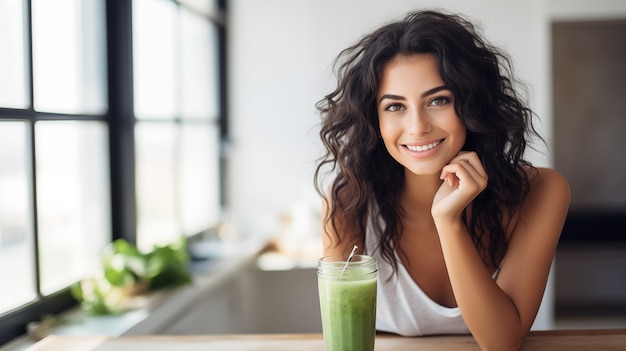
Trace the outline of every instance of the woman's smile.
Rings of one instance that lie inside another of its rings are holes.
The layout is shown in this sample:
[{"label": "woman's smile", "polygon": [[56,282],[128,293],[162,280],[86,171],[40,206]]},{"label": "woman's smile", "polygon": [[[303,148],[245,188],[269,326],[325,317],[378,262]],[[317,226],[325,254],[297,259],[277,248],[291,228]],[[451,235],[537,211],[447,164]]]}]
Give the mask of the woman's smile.
[{"label": "woman's smile", "polygon": [[426,144],[415,144],[417,143],[403,145],[407,148],[407,149],[413,152],[423,152],[431,150],[437,147],[440,143],[444,141],[446,139],[441,139],[434,142]]}]

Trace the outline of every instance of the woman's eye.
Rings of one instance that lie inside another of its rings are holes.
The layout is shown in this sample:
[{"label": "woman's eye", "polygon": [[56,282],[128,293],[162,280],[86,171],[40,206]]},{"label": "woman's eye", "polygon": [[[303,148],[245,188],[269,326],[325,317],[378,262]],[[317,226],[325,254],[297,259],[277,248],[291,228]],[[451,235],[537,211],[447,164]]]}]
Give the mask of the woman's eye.
[{"label": "woman's eye", "polygon": [[445,96],[441,96],[431,99],[428,105],[431,106],[441,106],[446,104],[450,102],[451,99],[449,97]]},{"label": "woman's eye", "polygon": [[384,110],[387,111],[392,112],[396,112],[401,110],[402,109],[402,105],[394,103],[387,105]]}]

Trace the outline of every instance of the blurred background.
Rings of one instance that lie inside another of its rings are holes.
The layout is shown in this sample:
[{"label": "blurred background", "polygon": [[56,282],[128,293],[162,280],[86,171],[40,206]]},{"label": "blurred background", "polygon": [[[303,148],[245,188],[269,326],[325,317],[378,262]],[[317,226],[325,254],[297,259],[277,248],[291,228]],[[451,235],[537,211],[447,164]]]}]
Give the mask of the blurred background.
[{"label": "blurred background", "polygon": [[512,58],[516,75],[528,86],[528,98],[540,121],[539,130],[548,142],[548,148],[536,143],[537,150],[528,156],[537,165],[555,167],[569,179],[572,189],[571,211],[559,247],[544,304],[547,310],[537,327],[589,325],[626,324],[626,195],[624,151],[626,147],[626,5],[619,1],[416,1],[232,1],[230,11],[230,98],[233,145],[228,192],[232,202],[231,209],[246,228],[257,228],[276,213],[286,213],[296,203],[308,203],[318,207],[309,182],[315,159],[320,153],[316,124],[319,120],[312,104],[332,89],[334,83],[330,64],[338,52],[372,29],[413,9],[438,8],[460,13],[474,21],[492,43],[506,50]]},{"label": "blurred background", "polygon": [[67,287],[98,269],[101,249],[113,240],[123,238],[146,250],[181,236],[188,238],[194,263],[219,260],[250,239],[270,244],[248,269],[230,272],[231,280],[201,299],[195,313],[158,332],[196,333],[217,332],[304,332],[321,330],[316,303],[315,259],[321,254],[319,213],[321,202],[313,187],[313,171],[322,152],[315,103],[334,88],[332,61],[340,51],[370,31],[413,10],[431,8],[460,13],[476,23],[489,41],[511,54],[516,76],[528,86],[527,97],[540,122],[536,126],[547,141],[527,155],[536,165],[554,167],[566,175],[572,187],[572,203],[536,329],[626,326],[626,164],[623,157],[626,144],[626,2],[615,0],[488,0],[460,1],[392,0],[127,0],[0,0],[0,316],[0,344],[24,333],[27,323],[76,307]]}]

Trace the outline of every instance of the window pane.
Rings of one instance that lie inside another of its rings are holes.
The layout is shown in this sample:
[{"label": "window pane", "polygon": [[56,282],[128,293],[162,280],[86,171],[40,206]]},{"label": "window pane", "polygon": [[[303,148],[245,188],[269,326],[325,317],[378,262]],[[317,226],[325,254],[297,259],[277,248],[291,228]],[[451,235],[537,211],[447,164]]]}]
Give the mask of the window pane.
[{"label": "window pane", "polygon": [[102,0],[32,0],[34,95],[35,110],[62,113],[100,114],[106,111],[106,70],[104,26],[104,8]]},{"label": "window pane", "polygon": [[218,48],[217,29],[210,21],[187,10],[183,10],[181,14],[182,36],[182,53],[181,116],[185,118],[218,118],[218,85],[219,81],[218,72]]},{"label": "window pane", "polygon": [[19,108],[25,108],[29,107],[28,89],[26,64],[27,62],[26,45],[26,35],[24,29],[24,5],[22,0],[0,0],[0,48],[2,48],[2,54],[0,54],[0,107]]},{"label": "window pane", "polygon": [[39,246],[42,294],[50,294],[73,283],[86,275],[91,274],[100,267],[100,254],[105,244],[111,240],[110,218],[110,197],[108,157],[108,133],[106,124],[95,121],[86,122],[64,121],[36,122],[35,128],[36,144],[37,192]]},{"label": "window pane", "polygon": [[35,290],[35,278],[33,237],[32,233],[30,203],[31,193],[29,189],[29,158],[28,145],[30,140],[27,136],[27,124],[23,122],[0,122],[0,279],[2,283],[0,303],[0,314],[27,302],[31,301],[36,297]]},{"label": "window pane", "polygon": [[181,234],[177,218],[176,176],[175,171],[177,167],[175,159],[177,144],[177,126],[173,124],[150,123],[145,122],[136,124],[135,131],[137,211],[138,215],[137,226],[137,243],[140,249],[148,250],[155,244],[171,242]]},{"label": "window pane", "polygon": [[218,9],[218,5],[217,0],[179,0],[180,3],[186,5],[195,10],[205,14],[209,14]]},{"label": "window pane", "polygon": [[181,161],[178,168],[181,173],[179,178],[181,197],[181,217],[183,232],[188,235],[195,234],[210,227],[218,221],[220,213],[219,174],[219,131],[217,125],[197,126],[199,125],[185,126],[182,131],[182,146],[180,156]]},{"label": "window pane", "polygon": [[135,114],[137,118],[173,118],[178,109],[176,102],[177,80],[175,70],[177,53],[179,49],[175,44],[176,32],[176,20],[177,8],[173,2],[168,0],[134,0],[133,5],[133,50],[134,90]]}]

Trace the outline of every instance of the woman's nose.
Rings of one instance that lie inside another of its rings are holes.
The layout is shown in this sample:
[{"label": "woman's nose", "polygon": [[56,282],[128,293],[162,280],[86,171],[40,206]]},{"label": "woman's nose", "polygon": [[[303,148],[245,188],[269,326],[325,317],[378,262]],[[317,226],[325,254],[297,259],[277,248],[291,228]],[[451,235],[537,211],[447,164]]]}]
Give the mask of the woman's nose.
[{"label": "woman's nose", "polygon": [[431,131],[431,125],[428,117],[425,111],[416,110],[411,111],[413,112],[409,114],[408,128],[409,134],[419,136],[427,133]]}]

